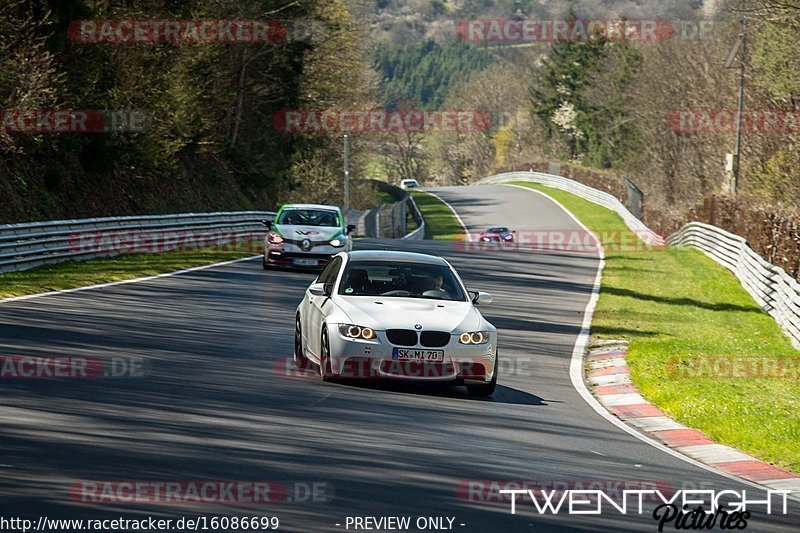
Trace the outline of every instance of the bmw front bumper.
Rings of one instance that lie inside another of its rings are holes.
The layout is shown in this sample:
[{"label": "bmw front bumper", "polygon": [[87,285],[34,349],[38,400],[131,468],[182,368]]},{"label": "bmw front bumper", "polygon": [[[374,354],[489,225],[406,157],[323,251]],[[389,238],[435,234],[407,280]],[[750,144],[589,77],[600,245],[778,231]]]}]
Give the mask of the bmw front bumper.
[{"label": "bmw front bumper", "polygon": [[[447,345],[441,347],[409,346],[394,345],[389,342],[384,331],[376,331],[377,338],[371,341],[351,339],[340,334],[338,327],[331,327],[329,337],[331,361],[331,367],[337,378],[370,379],[390,379],[437,382],[490,382],[494,374],[496,361],[496,333],[491,333],[489,342],[479,345],[467,345],[459,343],[457,335],[452,335]],[[395,348],[427,352],[444,352],[441,361],[413,360],[401,360],[395,353]]]}]

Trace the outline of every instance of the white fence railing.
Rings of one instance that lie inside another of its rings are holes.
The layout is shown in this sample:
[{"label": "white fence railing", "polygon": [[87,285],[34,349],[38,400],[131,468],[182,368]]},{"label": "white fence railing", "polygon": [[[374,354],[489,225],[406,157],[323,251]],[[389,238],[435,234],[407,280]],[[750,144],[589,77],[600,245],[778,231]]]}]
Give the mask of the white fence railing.
[{"label": "white fence railing", "polygon": [[519,181],[539,183],[546,186],[563,190],[609,209],[618,213],[632,231],[638,235],[643,241],[650,245],[664,245],[663,237],[653,232],[630,212],[619,199],[606,192],[595,189],[571,179],[556,175],[537,172],[510,172],[492,176],[482,179],[478,183],[482,184],[505,183]]},{"label": "white fence railing", "polygon": [[416,229],[406,234],[402,239],[416,240],[420,240],[424,239],[425,229],[425,221],[412,196],[409,193],[408,197],[411,207],[412,216],[418,226]]},{"label": "white fence railing", "polygon": [[782,269],[768,262],[751,249],[744,238],[711,225],[697,222],[691,222],[669,237],[666,243],[678,246],[691,246],[701,250],[712,259],[732,271],[739,279],[742,285],[760,306],[773,317],[792,340],[794,346],[800,348],[800,284]]},{"label": "white fence railing", "polygon": [[259,211],[190,214],[114,217],[0,225],[0,272],[23,270],[46,264],[124,254],[189,249],[207,246],[218,246],[223,247],[248,245],[254,240],[262,237],[266,230],[260,221],[274,216],[275,212]]},{"label": "white fence railing", "polygon": [[[790,338],[795,347],[800,348],[800,284],[782,269],[768,262],[749,247],[745,239],[714,226],[693,221],[666,239],[666,244],[678,246],[691,246],[702,251],[712,259],[732,271],[740,281],[743,287],[765,311],[771,315]],[[536,172],[513,172],[484,178],[479,183],[504,183],[516,181],[528,181],[567,191],[592,202],[617,212],[633,232],[649,244],[658,245],[665,243],[663,238],[650,230],[624,207],[621,201],[612,195],[564,177]]]}]

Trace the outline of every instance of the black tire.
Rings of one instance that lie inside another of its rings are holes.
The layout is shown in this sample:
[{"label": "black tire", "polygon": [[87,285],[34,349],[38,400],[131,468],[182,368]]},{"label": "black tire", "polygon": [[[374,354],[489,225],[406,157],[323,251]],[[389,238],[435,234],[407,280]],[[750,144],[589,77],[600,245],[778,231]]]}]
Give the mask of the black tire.
[{"label": "black tire", "polygon": [[496,389],[498,379],[499,367],[498,363],[499,361],[496,354],[494,373],[490,382],[474,384],[467,383],[466,386],[468,392],[470,396],[487,398],[493,395]]},{"label": "black tire", "polygon": [[330,358],[330,346],[328,338],[328,333],[326,328],[323,328],[321,336],[320,362],[319,369],[320,375],[323,381],[335,381]]},{"label": "black tire", "polygon": [[304,371],[310,369],[310,362],[307,357],[303,354],[302,343],[302,333],[299,313],[296,317],[296,323],[294,341],[294,350],[293,359],[295,364],[299,370]]},{"label": "black tire", "polygon": [[266,255],[265,254],[262,258],[262,266],[264,270],[271,270],[272,268],[272,266],[268,264],[266,257]]}]

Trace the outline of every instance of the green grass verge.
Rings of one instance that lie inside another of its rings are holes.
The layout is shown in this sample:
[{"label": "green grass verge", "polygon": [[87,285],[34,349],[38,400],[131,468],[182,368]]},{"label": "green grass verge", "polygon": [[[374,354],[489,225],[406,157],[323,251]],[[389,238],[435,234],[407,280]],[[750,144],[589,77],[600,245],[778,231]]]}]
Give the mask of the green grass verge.
[{"label": "green grass verge", "polygon": [[242,246],[243,251],[227,251],[215,249],[201,249],[194,251],[128,255],[77,262],[72,262],[40,267],[25,271],[0,274],[0,297],[11,297],[80,287],[153,275],[256,255],[261,244],[255,243],[251,246]]},{"label": "green grass verge", "polygon": [[423,191],[412,191],[411,193],[422,215],[425,222],[425,239],[444,240],[462,240],[466,237],[463,228],[449,207],[435,197]]},{"label": "green grass verge", "polygon": [[[618,214],[562,191],[527,183],[519,183],[550,194],[598,235],[606,234],[606,262],[600,296],[591,327],[595,338],[629,339],[629,362],[633,380],[644,396],[680,422],[703,431],[718,442],[733,446],[769,462],[800,472],[800,384],[797,380],[800,356],[772,318],[762,311],[742,287],[735,276],[697,250],[679,247],[637,249],[621,246],[619,240],[632,237]],[[794,369],[794,379],[776,377],[688,377],[695,371],[713,375],[713,362],[728,362],[731,357],[775,357],[783,369]]]}]

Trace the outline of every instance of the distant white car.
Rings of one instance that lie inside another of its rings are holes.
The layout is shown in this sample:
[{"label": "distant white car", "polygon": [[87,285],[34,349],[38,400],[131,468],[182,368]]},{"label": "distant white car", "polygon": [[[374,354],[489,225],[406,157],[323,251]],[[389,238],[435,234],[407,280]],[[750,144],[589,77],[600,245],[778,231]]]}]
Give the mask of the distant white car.
[{"label": "distant white car", "polygon": [[402,179],[401,182],[400,186],[403,190],[416,189],[420,188],[420,186],[416,179]]},{"label": "distant white car", "polygon": [[493,297],[489,293],[467,291],[457,273],[445,259],[431,255],[392,251],[351,251],[337,254],[307,290],[297,310],[294,343],[294,361],[301,368],[318,367],[322,379],[368,378],[429,381],[465,385],[471,395],[488,397],[494,393],[497,382],[497,329],[483,317],[476,306],[491,303]]}]

